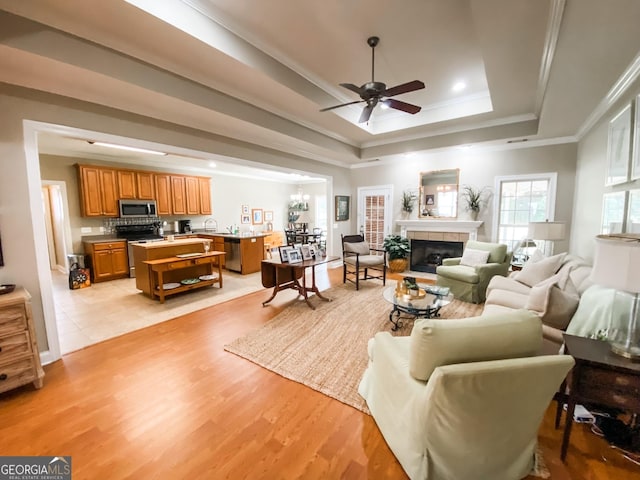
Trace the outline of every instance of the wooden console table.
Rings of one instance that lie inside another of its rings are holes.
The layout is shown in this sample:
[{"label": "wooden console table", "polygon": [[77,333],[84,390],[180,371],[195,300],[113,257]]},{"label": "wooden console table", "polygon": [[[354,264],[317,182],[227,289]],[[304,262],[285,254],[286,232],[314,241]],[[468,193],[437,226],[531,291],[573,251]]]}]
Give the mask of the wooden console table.
[{"label": "wooden console table", "polygon": [[[338,259],[338,257],[323,257],[292,264],[284,262],[284,263],[277,259],[269,260],[263,260],[261,265],[262,279],[262,283],[265,288],[274,288],[271,297],[262,303],[265,306],[274,299],[278,292],[287,289],[294,289],[302,296],[307,304],[312,309],[316,308],[310,303],[308,295],[309,292],[315,293],[318,298],[325,301],[330,301],[332,300],[322,295],[316,285],[315,268],[318,265],[325,264]],[[311,286],[306,286],[306,277],[305,272],[307,268],[310,268],[312,273],[312,282]],[[298,281],[302,277],[302,284]]]},{"label": "wooden console table", "polygon": [[[565,426],[561,451],[561,460],[565,460],[568,447],[576,404],[596,404],[608,407],[619,408],[630,413],[640,413],[640,365],[625,358],[612,353],[608,342],[564,334],[565,353],[573,356],[575,360],[575,365],[569,375],[567,382],[563,382],[560,392],[560,397],[565,397],[567,408]],[[556,415],[556,428],[558,427],[563,406],[563,399],[559,398]],[[568,381],[569,389],[567,394],[562,396]]]},{"label": "wooden console table", "polygon": [[[215,251],[207,253],[202,253],[195,256],[183,258],[179,257],[172,257],[160,259],[144,261],[143,263],[147,265],[151,272],[151,298],[160,298],[160,303],[164,303],[165,297],[186,291],[213,285],[217,283],[221,289],[223,285],[222,272],[222,260],[226,252]],[[204,275],[213,275],[214,271],[214,267],[216,267],[217,277],[211,280],[201,280],[196,283],[184,285],[171,289],[164,289],[163,286],[167,283],[173,282],[178,283],[182,280],[188,278],[197,278]]]}]

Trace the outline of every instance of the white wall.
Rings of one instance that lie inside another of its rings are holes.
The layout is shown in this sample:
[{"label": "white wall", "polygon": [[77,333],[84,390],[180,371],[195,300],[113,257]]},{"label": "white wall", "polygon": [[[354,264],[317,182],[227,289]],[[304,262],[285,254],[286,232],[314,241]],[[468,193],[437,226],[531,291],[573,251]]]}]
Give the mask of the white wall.
[{"label": "white wall", "polygon": [[[497,176],[552,172],[558,172],[557,195],[555,217],[556,221],[571,223],[577,144],[566,144],[505,150],[473,149],[462,149],[405,158],[391,164],[356,169],[351,172],[353,196],[358,187],[383,184],[394,184],[394,220],[401,219],[401,197],[403,190],[419,188],[420,172],[457,168],[460,169],[459,185],[467,184],[479,187],[489,186],[493,192],[494,181]],[[493,203],[479,213],[478,219],[484,222],[478,233],[480,240],[488,241],[493,239],[496,233],[492,231],[493,213]],[[567,251],[569,240],[555,243],[555,252]],[[467,218],[466,213],[459,205],[458,218],[462,219]],[[410,218],[418,218],[418,211],[416,207]]]}]

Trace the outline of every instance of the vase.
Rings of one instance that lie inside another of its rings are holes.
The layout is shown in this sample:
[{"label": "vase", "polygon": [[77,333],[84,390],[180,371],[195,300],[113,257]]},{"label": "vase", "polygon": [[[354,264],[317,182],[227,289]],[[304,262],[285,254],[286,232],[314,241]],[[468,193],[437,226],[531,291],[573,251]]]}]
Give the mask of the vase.
[{"label": "vase", "polygon": [[476,221],[479,213],[477,210],[470,210],[469,213],[469,217],[472,221]]},{"label": "vase", "polygon": [[389,271],[392,273],[400,273],[406,270],[406,269],[408,265],[408,261],[405,257],[405,259],[397,259],[389,260]]}]

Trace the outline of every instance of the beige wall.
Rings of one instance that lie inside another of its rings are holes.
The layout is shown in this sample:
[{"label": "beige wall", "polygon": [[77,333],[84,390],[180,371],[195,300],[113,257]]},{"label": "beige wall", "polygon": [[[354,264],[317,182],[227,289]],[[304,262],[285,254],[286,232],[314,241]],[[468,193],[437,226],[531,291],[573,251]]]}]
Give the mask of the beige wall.
[{"label": "beige wall", "polygon": [[[196,229],[203,228],[204,221],[210,217],[216,219],[219,231],[224,231],[227,226],[237,224],[241,232],[248,231],[251,226],[256,232],[265,229],[266,225],[242,225],[240,219],[241,205],[248,205],[250,209],[258,209],[274,211],[274,230],[284,230],[287,218],[287,206],[291,194],[296,193],[299,186],[285,183],[223,175],[214,173],[209,175],[199,172],[198,176],[210,176],[211,182],[212,216],[191,215],[179,216],[162,216],[161,220],[167,221],[170,229],[173,221],[185,218],[192,219],[192,228]],[[48,155],[40,155],[41,180],[60,181],[65,182],[69,203],[69,215],[72,237],[72,249],[74,253],[82,253],[81,236],[100,235],[103,222],[103,218],[82,217],[81,212],[78,174],[76,164],[83,164],[132,168],[143,170],[154,170],[150,167],[126,165],[80,158]],[[305,186],[305,191],[317,195],[325,195],[326,183],[321,184]],[[164,167],[160,170],[175,173],[187,173],[179,168],[172,169]],[[91,228],[91,233],[82,233],[81,228]]]},{"label": "beige wall", "polygon": [[[163,122],[66,98],[0,83],[0,232],[6,266],[0,268],[0,283],[15,283],[23,286],[31,293],[38,344],[41,351],[48,350],[44,313],[50,319],[53,313],[53,301],[41,196],[41,172],[36,150],[25,151],[23,120],[60,125],[140,139],[269,164],[297,171],[304,171],[327,177],[331,180],[331,188],[339,192],[349,191],[348,171],[339,167],[280,153],[241,142]],[[259,191],[255,189],[247,201],[251,204],[258,203]],[[72,175],[68,170],[61,175],[69,180]],[[35,146],[35,135],[27,144]],[[71,205],[72,193],[68,191]]]},{"label": "beige wall", "polygon": [[[572,227],[571,252],[592,260],[594,249],[594,237],[600,233],[602,215],[603,195],[610,192],[640,189],[640,180],[609,187],[604,186],[607,163],[607,148],[608,126],[609,121],[640,93],[640,81],[636,81],[626,94],[610,108],[600,121],[580,140],[577,155],[576,190],[574,202],[574,215]],[[636,139],[636,148],[640,148],[640,139]]]},{"label": "beige wall", "polygon": [[[392,184],[394,188],[394,220],[401,219],[401,196],[403,190],[418,188],[420,172],[456,168],[460,169],[459,180],[460,185],[489,186],[493,192],[496,176],[520,175],[535,173],[557,172],[558,176],[555,220],[571,223],[576,159],[576,143],[529,148],[520,148],[508,150],[468,149],[411,157],[399,160],[395,164],[356,169],[352,171],[352,195],[356,195],[358,187],[377,185]],[[478,232],[480,240],[490,241],[497,235],[492,230],[494,208],[491,202],[487,208],[482,209],[478,218],[484,222]],[[569,241],[556,243],[555,251],[567,251]],[[466,212],[459,205],[458,218],[463,219],[467,218]],[[419,209],[415,208],[410,218],[417,218]]]}]

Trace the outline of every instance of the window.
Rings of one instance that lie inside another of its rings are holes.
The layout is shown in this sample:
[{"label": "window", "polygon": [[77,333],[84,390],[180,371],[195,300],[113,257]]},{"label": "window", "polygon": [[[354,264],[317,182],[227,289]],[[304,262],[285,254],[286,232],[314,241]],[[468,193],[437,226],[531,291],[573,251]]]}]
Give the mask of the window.
[{"label": "window", "polygon": [[322,229],[323,233],[327,231],[327,199],[326,195],[316,195],[315,198],[315,216],[314,227]]},{"label": "window", "polygon": [[535,175],[528,175],[496,178],[496,210],[497,228],[497,241],[508,245],[508,250],[515,251],[518,247],[521,241],[527,237],[529,222],[552,220],[555,209],[556,173],[547,173]]}]

